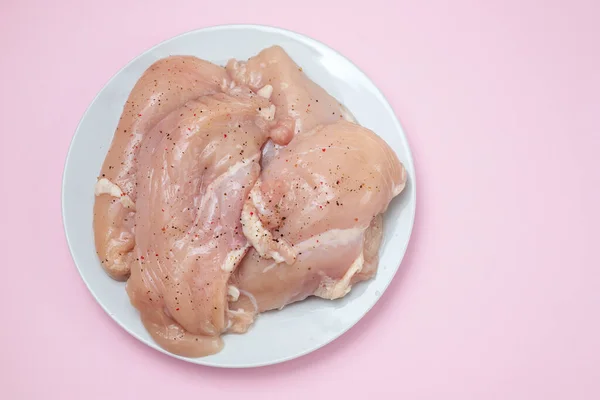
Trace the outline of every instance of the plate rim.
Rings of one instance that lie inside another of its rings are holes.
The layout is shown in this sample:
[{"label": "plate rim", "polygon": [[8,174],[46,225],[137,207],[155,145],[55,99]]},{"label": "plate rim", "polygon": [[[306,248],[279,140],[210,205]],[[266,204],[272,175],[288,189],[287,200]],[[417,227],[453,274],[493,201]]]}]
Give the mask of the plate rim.
[{"label": "plate rim", "polygon": [[[413,155],[408,138],[400,121],[387,98],[371,78],[357,65],[353,61],[330,46],[305,34],[277,26],[258,24],[219,24],[191,30],[182,33],[166,39],[143,51],[129,61],[111,76],[98,91],[83,113],[71,138],[63,167],[61,187],[61,212],[64,232],[71,258],[81,279],[96,302],[113,321],[129,334],[142,343],[152,349],[174,358],[193,364],[211,367],[229,369],[242,369],[263,367],[282,363],[303,357],[324,347],[343,336],[368,314],[381,299],[396,276],[404,259],[413,234],[417,205],[417,193],[416,172]],[[140,58],[157,48],[185,36],[203,32],[226,30],[231,29],[252,29],[269,33],[282,34],[311,47],[322,46],[348,62],[368,80],[376,90],[376,94],[380,99],[387,110],[393,117],[394,126],[401,134],[406,144],[407,160],[412,171],[411,182],[411,197],[408,202],[412,204],[410,215],[408,236],[402,251],[402,255],[389,280],[383,284],[378,297],[357,320],[347,326],[337,334],[313,348],[265,362],[234,365],[221,364],[208,361],[204,358],[192,358],[180,356],[169,352],[150,340],[143,338],[120,321],[109,311],[84,277],[77,261],[68,231],[65,215],[65,186],[67,171],[72,154],[74,143],[83,122],[86,118],[91,108],[105,88],[130,65]]]}]

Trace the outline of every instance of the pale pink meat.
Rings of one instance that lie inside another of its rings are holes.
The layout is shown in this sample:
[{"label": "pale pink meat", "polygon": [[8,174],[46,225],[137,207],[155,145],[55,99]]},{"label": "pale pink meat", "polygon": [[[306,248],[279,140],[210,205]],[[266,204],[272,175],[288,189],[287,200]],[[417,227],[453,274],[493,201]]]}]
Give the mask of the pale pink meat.
[{"label": "pale pink meat", "polygon": [[[272,46],[246,61],[230,60],[225,68],[236,83],[246,85],[255,91],[264,95],[270,95],[271,102],[277,107],[275,116],[277,123],[271,135],[278,142],[284,144],[289,143],[295,134],[308,131],[319,125],[333,123],[341,119],[352,120],[354,119],[341,103],[331,96],[321,87],[311,80],[280,46]],[[270,141],[265,148],[263,166],[273,157],[279,148]]]},{"label": "pale pink meat", "polygon": [[142,76],[129,96],[95,188],[94,229],[97,252],[105,270],[113,279],[127,280],[126,291],[150,335],[163,349],[182,356],[199,357],[219,352],[223,348],[222,333],[245,333],[260,312],[277,309],[310,296],[335,299],[345,296],[355,283],[371,278],[376,273],[383,232],[383,215],[392,199],[404,189],[407,171],[387,144],[373,132],[358,125],[342,104],[311,80],[280,46],[272,46],[246,61],[231,60],[224,68],[190,56],[173,56],[156,62]]},{"label": "pale pink meat", "polygon": [[347,294],[354,282],[370,278],[377,269],[377,255],[382,235],[382,215],[391,200],[403,190],[406,180],[406,171],[394,153],[384,141],[368,129],[342,120],[299,135],[272,160],[262,173],[244,205],[242,220],[245,235],[254,247],[239,266],[231,281],[244,295],[236,302],[232,302],[231,309],[246,313],[251,323],[255,305],[259,312],[279,308],[312,295],[335,300]]},{"label": "pale pink meat", "polygon": [[172,56],[158,61],[149,67],[135,85],[126,103],[106,158],[102,167],[96,189],[97,196],[94,207],[94,230],[96,249],[105,271],[115,279],[124,280],[129,276],[130,253],[134,246],[134,219],[135,214],[137,157],[140,143],[149,130],[170,112],[180,107],[189,100],[205,95],[220,92],[221,88],[229,85],[229,78],[224,68],[192,56]]},{"label": "pale pink meat", "polygon": [[200,98],[171,113],[151,130],[143,140],[138,158],[136,215],[135,256],[127,286],[131,302],[140,312],[146,328],[159,344],[173,353],[192,356],[205,355],[219,351],[222,345],[219,337],[236,317],[228,314],[227,283],[231,274],[249,247],[242,231],[240,216],[243,203],[259,175],[261,148],[268,137],[273,122],[260,111],[270,108],[270,101],[239,89],[235,95],[217,94]]}]

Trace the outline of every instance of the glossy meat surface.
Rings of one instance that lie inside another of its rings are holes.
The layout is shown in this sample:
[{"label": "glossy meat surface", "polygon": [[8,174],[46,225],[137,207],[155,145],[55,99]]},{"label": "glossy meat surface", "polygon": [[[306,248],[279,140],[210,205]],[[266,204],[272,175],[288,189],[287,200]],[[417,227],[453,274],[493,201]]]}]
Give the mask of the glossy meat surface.
[{"label": "glossy meat surface", "polygon": [[[288,144],[295,134],[308,131],[321,124],[330,124],[342,119],[353,121],[354,119],[344,106],[308,77],[305,73],[280,46],[274,46],[264,50],[247,61],[230,60],[226,67],[231,77],[236,83],[246,85],[255,91],[268,94],[276,108],[275,116],[277,123],[272,133],[272,137],[277,139],[277,143]],[[265,150],[265,162],[269,162],[278,148],[269,142]]]},{"label": "glossy meat surface", "polygon": [[201,357],[219,352],[223,348],[222,333],[245,333],[260,312],[277,309],[312,296],[335,300],[348,294],[354,284],[376,274],[383,233],[383,212],[405,186],[406,171],[388,145],[372,131],[358,125],[342,104],[311,80],[282,48],[273,45],[246,61],[230,60],[225,68],[193,57],[176,56],[157,61],[142,75],[129,97],[95,188],[94,225],[97,252],[105,270],[114,279],[127,280],[126,290],[143,323],[155,342],[168,351],[182,356]]},{"label": "glossy meat surface", "polygon": [[158,61],[149,67],[135,85],[126,103],[106,158],[102,167],[96,189],[96,198],[94,208],[94,230],[96,249],[105,271],[115,279],[124,280],[129,276],[130,253],[135,244],[133,223],[135,215],[137,158],[140,144],[146,134],[167,114],[180,107],[188,101],[203,95],[220,92],[221,88],[229,84],[229,77],[223,68],[192,56],[173,56]]},{"label": "glossy meat surface", "polygon": [[259,96],[241,93],[236,95],[217,94],[189,102],[157,124],[142,142],[137,173],[136,232],[135,260],[127,286],[132,303],[140,312],[146,326],[154,338],[169,351],[185,355],[206,355],[219,350],[221,345],[219,337],[228,327],[227,283],[231,274],[249,247],[240,223],[240,212],[244,201],[260,173],[260,148],[268,138],[268,132],[272,123],[258,111],[270,107],[269,101]]},{"label": "glossy meat surface", "polygon": [[[295,137],[293,141],[279,153],[263,171],[244,206],[242,217],[244,233],[254,248],[241,263],[232,280],[232,284],[253,297],[259,311],[278,309],[312,295],[330,299],[342,297],[350,290],[352,283],[371,277],[377,268],[377,252],[381,242],[382,226],[381,214],[386,210],[390,201],[403,190],[406,180],[406,172],[394,153],[384,141],[367,129],[346,121],[338,121]],[[231,309],[249,309],[248,299],[241,298]]]}]

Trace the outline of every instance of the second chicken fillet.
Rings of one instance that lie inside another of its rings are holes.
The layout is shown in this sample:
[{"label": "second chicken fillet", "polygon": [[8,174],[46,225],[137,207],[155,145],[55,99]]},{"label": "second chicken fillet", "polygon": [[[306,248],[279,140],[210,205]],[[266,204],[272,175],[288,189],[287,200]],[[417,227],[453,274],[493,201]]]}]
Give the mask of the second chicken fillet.
[{"label": "second chicken fillet", "polygon": [[242,232],[239,215],[244,201],[259,175],[260,149],[267,139],[271,122],[264,118],[258,110],[269,108],[269,101],[259,96],[215,94],[192,101],[169,115],[154,128],[143,142],[139,157],[136,223],[136,257],[127,286],[132,303],[140,312],[145,325],[153,337],[167,349],[175,353],[187,355],[202,355],[219,351],[221,344],[218,338],[228,327],[227,283],[231,274],[245,254],[249,246]]}]

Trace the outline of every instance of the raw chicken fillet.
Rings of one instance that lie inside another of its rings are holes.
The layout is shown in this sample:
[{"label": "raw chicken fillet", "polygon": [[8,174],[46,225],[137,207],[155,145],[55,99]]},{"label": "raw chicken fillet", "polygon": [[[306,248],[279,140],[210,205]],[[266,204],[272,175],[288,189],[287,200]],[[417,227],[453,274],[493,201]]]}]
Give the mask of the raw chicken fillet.
[{"label": "raw chicken fillet", "polygon": [[240,219],[242,205],[260,173],[260,150],[266,140],[272,122],[259,113],[259,109],[268,109],[269,101],[259,96],[216,94],[191,101],[162,120],[148,135],[142,143],[137,174],[138,190],[136,209],[136,257],[127,286],[132,303],[140,311],[144,324],[151,334],[162,346],[175,353],[190,355],[213,353],[221,348],[220,336],[228,327],[227,283],[232,272],[245,254],[249,246],[243,234]]},{"label": "raw chicken fillet", "polygon": [[231,60],[224,68],[190,56],[172,56],[156,62],[142,75],[129,96],[95,187],[94,230],[97,253],[106,272],[116,280],[127,280],[126,289],[133,306],[139,311],[143,324],[156,343],[168,351],[182,356],[197,357],[218,353],[223,348],[222,334],[247,332],[260,312],[281,308],[311,296],[334,300],[346,295],[357,282],[371,278],[376,273],[383,232],[383,215],[392,199],[404,189],[407,173],[390,147],[373,132],[358,125],[344,106],[309,78],[281,47],[273,46],[246,61]]},{"label": "raw chicken fillet", "polygon": [[134,229],[135,202],[137,197],[136,182],[137,158],[143,138],[151,128],[170,112],[180,107],[188,101],[203,95],[221,92],[221,86],[230,84],[228,76],[223,68],[195,57],[185,56],[173,56],[158,61],[151,65],[138,81],[129,96],[118,125],[109,150],[100,173],[100,177],[95,190],[97,196],[94,207],[94,229],[96,248],[99,257],[105,270],[115,279],[124,280],[129,276],[130,253],[135,244]]},{"label": "raw chicken fillet", "polygon": [[286,305],[313,295],[328,299],[337,299],[347,294],[355,282],[370,278],[376,271],[378,259],[377,253],[382,237],[382,215],[386,210],[390,201],[403,190],[406,180],[406,172],[394,153],[385,142],[369,130],[353,123],[339,121],[333,124],[318,127],[309,132],[297,136],[263,171],[244,206],[241,219],[244,233],[253,247],[234,274],[231,283],[247,294],[231,305],[232,309],[240,309],[252,314],[256,305],[259,312],[282,308]]},{"label": "raw chicken fillet", "polygon": [[[308,77],[303,71],[280,46],[274,46],[264,50],[247,61],[230,60],[226,68],[235,82],[245,85],[262,94],[269,95],[276,108],[275,118],[277,122],[272,135],[279,142],[285,144],[289,143],[295,134],[308,131],[319,125],[333,123],[341,119],[354,121],[353,117],[344,106]],[[263,164],[269,161],[276,153],[279,148],[270,141],[265,148]]]}]

